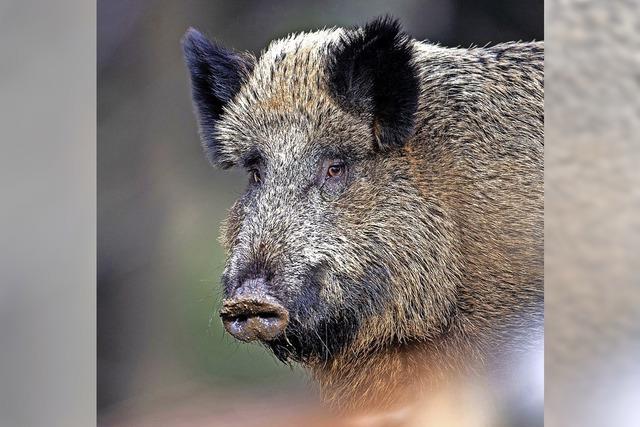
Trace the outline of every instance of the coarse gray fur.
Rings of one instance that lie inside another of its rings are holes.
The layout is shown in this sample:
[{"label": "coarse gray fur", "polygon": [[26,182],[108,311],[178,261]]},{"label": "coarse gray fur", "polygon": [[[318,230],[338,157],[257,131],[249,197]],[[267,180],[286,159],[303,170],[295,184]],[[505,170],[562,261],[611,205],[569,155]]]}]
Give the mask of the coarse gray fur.
[{"label": "coarse gray fur", "polygon": [[[310,368],[329,401],[345,408],[391,403],[408,387],[430,385],[451,368],[475,370],[490,367],[512,352],[523,351],[541,335],[543,315],[543,126],[543,42],[505,43],[489,47],[449,48],[414,40],[399,31],[394,40],[407,46],[411,57],[405,68],[417,76],[417,105],[400,144],[387,143],[374,110],[347,108],[331,82],[336,50],[367,29],[330,29],[293,35],[273,42],[258,58],[242,53],[248,64],[240,76],[239,89],[210,123],[205,106],[196,102],[203,142],[212,162],[223,167],[245,167],[251,176],[247,191],[232,207],[221,238],[229,254],[222,280],[227,296],[248,277],[265,276],[271,292],[289,311],[292,319],[282,340],[266,343],[283,360],[299,361]],[[203,39],[193,31],[184,38],[187,57]],[[339,179],[327,178],[326,167],[337,162],[346,168]],[[375,28],[393,32],[394,21],[378,20]],[[392,85],[397,77],[390,74],[388,84]]]}]

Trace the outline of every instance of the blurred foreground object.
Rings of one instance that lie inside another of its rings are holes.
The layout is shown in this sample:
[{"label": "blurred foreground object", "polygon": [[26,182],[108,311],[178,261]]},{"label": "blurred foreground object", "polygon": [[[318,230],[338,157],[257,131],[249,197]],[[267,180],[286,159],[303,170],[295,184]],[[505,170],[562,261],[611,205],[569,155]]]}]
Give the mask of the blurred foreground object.
[{"label": "blurred foreground object", "polygon": [[640,279],[640,51],[640,6],[637,1],[552,1],[547,4],[547,37],[550,42],[547,49],[546,84],[545,268],[546,290],[546,425],[550,427],[579,426],[640,426]]}]

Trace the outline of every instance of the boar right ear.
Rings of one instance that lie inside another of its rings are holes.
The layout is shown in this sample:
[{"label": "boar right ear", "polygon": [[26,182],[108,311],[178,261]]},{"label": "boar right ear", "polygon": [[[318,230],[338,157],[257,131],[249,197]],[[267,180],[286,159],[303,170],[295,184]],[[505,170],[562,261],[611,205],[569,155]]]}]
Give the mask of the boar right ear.
[{"label": "boar right ear", "polygon": [[386,17],[373,20],[363,27],[348,31],[336,45],[331,55],[328,70],[330,88],[335,98],[344,109],[371,121],[372,134],[380,149],[402,146],[413,130],[414,118],[418,103],[419,83],[418,72],[414,63],[412,43],[409,37],[403,33],[397,20]]},{"label": "boar right ear", "polygon": [[192,96],[199,124],[202,144],[211,163],[227,168],[233,165],[234,160],[229,152],[222,147],[216,136],[215,126],[222,114],[226,105],[231,102],[251,73],[256,61],[253,55],[230,50],[211,42],[195,29],[189,28],[183,38],[182,43],[185,61],[189,71],[191,80]]}]

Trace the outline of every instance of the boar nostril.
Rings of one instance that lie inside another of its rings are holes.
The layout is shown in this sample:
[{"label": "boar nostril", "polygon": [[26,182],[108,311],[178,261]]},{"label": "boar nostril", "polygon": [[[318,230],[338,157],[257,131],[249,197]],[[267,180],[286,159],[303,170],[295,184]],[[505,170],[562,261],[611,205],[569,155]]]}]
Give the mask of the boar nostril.
[{"label": "boar nostril", "polygon": [[270,319],[277,319],[278,317],[277,313],[273,312],[274,313],[259,313],[258,315],[260,318],[269,320]]},{"label": "boar nostril", "polygon": [[233,336],[242,341],[251,341],[256,340],[269,341],[279,336],[285,329],[289,320],[289,313],[283,306],[274,299],[266,296],[256,297],[244,297],[234,299],[229,299],[224,301],[220,313],[225,329]]}]

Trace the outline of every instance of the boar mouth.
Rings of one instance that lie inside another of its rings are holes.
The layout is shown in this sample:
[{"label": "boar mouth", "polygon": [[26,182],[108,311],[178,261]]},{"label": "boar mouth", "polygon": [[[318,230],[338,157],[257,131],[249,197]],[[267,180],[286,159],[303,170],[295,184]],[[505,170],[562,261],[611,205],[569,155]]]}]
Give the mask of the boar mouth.
[{"label": "boar mouth", "polygon": [[284,363],[296,362],[308,365],[327,363],[339,355],[349,347],[355,338],[358,327],[357,321],[346,317],[338,319],[332,318],[324,318],[310,324],[301,321],[294,316],[291,320],[285,332],[271,341],[265,342],[266,346],[273,352],[277,359]]}]

